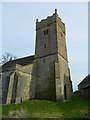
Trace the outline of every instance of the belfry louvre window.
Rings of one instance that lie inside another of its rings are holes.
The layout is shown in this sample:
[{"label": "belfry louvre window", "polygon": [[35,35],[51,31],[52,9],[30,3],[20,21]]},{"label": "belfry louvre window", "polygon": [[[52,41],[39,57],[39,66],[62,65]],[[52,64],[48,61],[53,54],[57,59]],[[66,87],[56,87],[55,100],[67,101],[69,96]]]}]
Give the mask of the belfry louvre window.
[{"label": "belfry louvre window", "polygon": [[48,29],[46,30],[44,30],[44,35],[47,35],[48,33]]},{"label": "belfry louvre window", "polygon": [[44,46],[45,49],[47,47],[45,43]]}]

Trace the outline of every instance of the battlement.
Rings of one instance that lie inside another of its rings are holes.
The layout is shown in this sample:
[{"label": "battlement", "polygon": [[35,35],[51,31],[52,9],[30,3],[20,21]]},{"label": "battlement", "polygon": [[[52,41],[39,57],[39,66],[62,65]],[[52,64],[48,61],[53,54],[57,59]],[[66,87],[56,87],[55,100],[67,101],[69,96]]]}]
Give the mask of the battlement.
[{"label": "battlement", "polygon": [[65,33],[65,25],[62,21],[60,17],[59,17],[57,13],[57,9],[55,9],[55,13],[51,16],[49,16],[45,19],[43,19],[40,21],[39,22],[37,18],[36,21],[36,31],[39,29],[43,28],[47,26],[50,26],[50,24],[57,22],[57,23],[61,28],[64,33]]}]

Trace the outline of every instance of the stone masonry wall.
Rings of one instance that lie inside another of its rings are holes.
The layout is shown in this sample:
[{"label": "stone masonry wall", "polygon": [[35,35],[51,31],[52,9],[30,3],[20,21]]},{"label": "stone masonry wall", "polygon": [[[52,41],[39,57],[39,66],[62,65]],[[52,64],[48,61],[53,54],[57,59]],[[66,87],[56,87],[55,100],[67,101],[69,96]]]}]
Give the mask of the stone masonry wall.
[{"label": "stone masonry wall", "polygon": [[68,62],[67,53],[65,36],[66,34],[65,29],[65,25],[58,16],[57,12],[54,12],[56,13],[51,16],[50,16],[43,20],[39,21],[36,22],[36,46],[35,55],[37,66],[37,71],[35,83],[36,83],[34,87],[35,87],[36,92],[34,92],[35,98],[37,99],[41,99],[58,100],[62,100],[70,98],[71,92],[71,85],[70,74],[68,66]]},{"label": "stone masonry wall", "polygon": [[69,99],[71,95],[72,90],[71,85],[70,75],[68,67],[68,62],[59,55],[58,54],[59,67],[60,73],[60,77],[61,91],[61,95],[60,99],[65,99],[65,92],[64,88],[66,85],[66,98]]},{"label": "stone masonry wall", "polygon": [[16,70],[12,71],[13,67],[12,65],[11,71],[5,72],[3,72],[2,79],[2,85],[3,83],[2,87],[3,86],[2,90],[3,104],[8,103],[12,103],[10,102],[15,103],[17,103],[25,100],[30,99],[30,87],[32,75],[32,72],[33,64],[27,65],[25,66],[27,67],[19,65],[16,64]]},{"label": "stone masonry wall", "polygon": [[[35,54],[35,58],[37,58],[45,56],[52,55],[56,53],[57,53],[57,49],[56,36],[56,23],[51,23],[53,24],[48,24],[50,25],[43,27],[45,28],[39,29],[37,30],[36,37],[36,47]],[[48,34],[44,35],[44,31],[45,31],[48,30]]]},{"label": "stone masonry wall", "polygon": [[57,57],[56,53],[55,55],[52,55],[37,59],[36,60],[37,71],[36,71],[37,73],[36,80],[33,84],[35,85],[35,88],[36,90],[34,94],[35,94],[35,98],[37,99],[41,99],[54,100],[56,99],[55,86],[55,64],[54,64],[56,59],[57,59],[56,55]]}]

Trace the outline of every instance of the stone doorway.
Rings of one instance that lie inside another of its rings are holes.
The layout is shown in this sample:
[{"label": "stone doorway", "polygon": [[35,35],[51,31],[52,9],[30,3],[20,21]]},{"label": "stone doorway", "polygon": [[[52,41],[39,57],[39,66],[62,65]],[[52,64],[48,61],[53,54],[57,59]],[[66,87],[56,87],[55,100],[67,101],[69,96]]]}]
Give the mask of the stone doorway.
[{"label": "stone doorway", "polygon": [[66,90],[66,85],[64,85],[64,95],[65,101],[67,99]]}]

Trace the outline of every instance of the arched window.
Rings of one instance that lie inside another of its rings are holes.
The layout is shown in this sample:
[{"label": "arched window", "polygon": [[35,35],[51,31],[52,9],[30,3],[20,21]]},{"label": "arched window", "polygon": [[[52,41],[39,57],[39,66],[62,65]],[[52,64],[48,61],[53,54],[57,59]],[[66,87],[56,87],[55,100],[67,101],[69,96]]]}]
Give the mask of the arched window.
[{"label": "arched window", "polygon": [[16,97],[17,89],[18,81],[18,77],[15,72],[14,78],[13,87],[12,94],[11,103],[15,103],[16,101]]},{"label": "arched window", "polygon": [[10,80],[10,76],[9,75],[6,79],[5,86],[2,87],[5,87],[3,92],[2,93],[2,102],[4,105],[5,103],[6,105],[8,92]]}]

